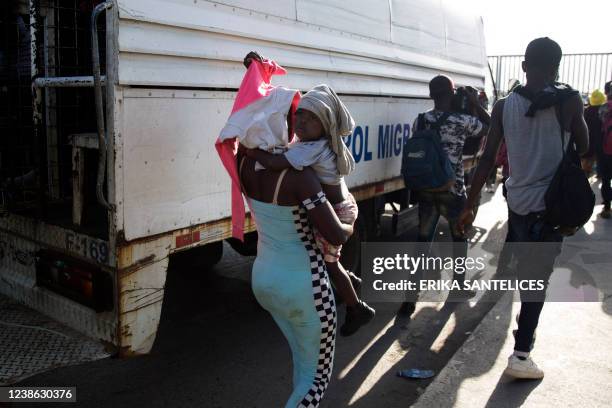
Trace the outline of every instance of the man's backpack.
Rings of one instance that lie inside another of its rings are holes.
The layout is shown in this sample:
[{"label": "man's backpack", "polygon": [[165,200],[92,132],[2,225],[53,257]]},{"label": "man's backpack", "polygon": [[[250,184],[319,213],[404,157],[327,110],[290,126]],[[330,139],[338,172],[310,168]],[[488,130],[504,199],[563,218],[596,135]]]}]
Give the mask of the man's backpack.
[{"label": "man's backpack", "polygon": [[564,148],[564,133],[563,126],[560,122],[563,154],[561,162],[545,194],[546,219],[549,224],[561,231],[575,231],[583,226],[592,216],[596,200],[586,175],[581,166],[579,157],[574,147],[573,137],[570,137],[567,148]]},{"label": "man's backpack", "polygon": [[603,152],[607,155],[612,155],[612,101],[608,101],[606,105],[606,111],[602,119],[602,146]]},{"label": "man's backpack", "polygon": [[402,166],[401,172],[407,189],[416,191],[421,190],[442,192],[450,190],[455,182],[455,173],[451,162],[441,146],[441,137],[439,131],[441,126],[449,117],[450,113],[444,113],[435,123],[426,128],[425,117],[423,113],[418,116],[416,130],[412,137],[406,140],[403,147]]}]

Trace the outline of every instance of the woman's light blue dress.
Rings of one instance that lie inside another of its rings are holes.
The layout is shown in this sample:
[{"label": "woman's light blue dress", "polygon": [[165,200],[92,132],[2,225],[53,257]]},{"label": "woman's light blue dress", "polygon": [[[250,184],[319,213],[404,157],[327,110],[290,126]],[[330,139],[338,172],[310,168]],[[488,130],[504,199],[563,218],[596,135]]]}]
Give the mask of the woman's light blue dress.
[{"label": "woman's light blue dress", "polygon": [[285,336],[291,348],[293,360],[293,391],[285,407],[317,407],[330,381],[333,363],[336,327],[336,309],[333,294],[322,255],[315,243],[311,228],[308,222],[307,211],[303,206],[282,206],[249,199],[249,204],[257,226],[258,236],[258,253],[253,266],[252,281],[252,288],[258,302],[271,314]]}]

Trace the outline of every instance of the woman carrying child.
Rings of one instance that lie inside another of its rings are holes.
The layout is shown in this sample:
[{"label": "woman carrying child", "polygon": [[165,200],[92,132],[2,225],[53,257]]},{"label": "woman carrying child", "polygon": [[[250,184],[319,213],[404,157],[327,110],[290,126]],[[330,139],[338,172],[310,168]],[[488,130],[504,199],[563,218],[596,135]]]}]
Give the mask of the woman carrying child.
[{"label": "woman carrying child", "polygon": [[[329,199],[314,169],[309,167],[297,170],[288,166],[282,169],[276,169],[269,165],[262,169],[265,159],[260,162],[244,147],[262,146],[273,151],[287,151],[287,130],[294,126],[287,126],[293,115],[286,113],[294,109],[292,93],[276,87],[266,100],[251,103],[228,120],[225,137],[235,136],[241,142],[237,158],[237,176],[242,191],[246,197],[258,231],[258,250],[252,273],[252,289],[257,300],[272,316],[290,345],[293,363],[293,390],[284,407],[317,407],[330,381],[333,365],[336,329],[336,311],[334,295],[329,280],[324,256],[315,237],[315,229],[320,241],[338,247],[347,241],[353,231],[352,223],[356,215],[356,207],[346,212],[353,214],[349,224],[341,222],[329,201],[344,202],[349,195],[331,189]],[[312,133],[322,134],[322,124],[314,115],[303,109],[297,116],[295,127],[298,137],[307,137]],[[265,60],[251,52],[244,61],[248,68],[254,59],[259,65],[248,69],[253,78],[264,72],[270,73],[279,69],[273,61]],[[248,94],[251,82],[243,80],[242,92]]]},{"label": "woman carrying child", "polygon": [[[332,89],[326,85],[318,85],[304,95],[299,104],[295,116],[295,132],[298,140],[291,143],[287,151],[282,154],[274,154],[258,149],[247,149],[246,154],[261,163],[265,168],[279,171],[290,168],[301,171],[308,167],[313,169],[319,180],[326,197],[331,203],[337,216],[342,223],[353,226],[358,214],[357,203],[348,189],[343,178],[355,168],[354,160],[342,137],[350,134],[354,127],[354,121],[346,107]],[[316,228],[314,234],[318,246],[323,253],[328,272],[336,290],[347,306],[346,320],[340,329],[340,335],[350,336],[374,317],[376,311],[358,298],[353,283],[359,285],[360,279],[345,270],[339,261],[341,246],[330,243]]]}]

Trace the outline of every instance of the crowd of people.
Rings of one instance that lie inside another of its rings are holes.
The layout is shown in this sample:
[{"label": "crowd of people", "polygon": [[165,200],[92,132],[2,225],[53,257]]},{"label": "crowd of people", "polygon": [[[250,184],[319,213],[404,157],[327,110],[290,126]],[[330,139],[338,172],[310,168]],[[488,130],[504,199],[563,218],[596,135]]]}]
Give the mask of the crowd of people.
[{"label": "crowd of people", "polygon": [[591,92],[584,114],[589,133],[589,151],[582,157],[583,169],[590,175],[595,167],[597,177],[601,182],[601,192],[603,208],[600,214],[601,218],[608,219],[611,217],[611,212],[612,190],[611,186],[612,174],[612,81],[605,83],[604,92],[598,89]]},{"label": "crowd of people", "polygon": [[[351,236],[358,213],[358,206],[343,181],[356,165],[342,138],[352,132],[355,121],[336,93],[328,85],[319,85],[297,99],[289,92],[288,97],[259,98],[257,114],[234,112],[222,134],[225,139],[237,138],[240,142],[235,160],[238,182],[254,217],[259,237],[257,257],[253,266],[252,287],[257,301],[270,313],[290,345],[293,361],[293,390],[285,407],[317,407],[329,383],[333,365],[337,318],[333,286],[347,307],[346,319],[340,328],[340,335],[349,336],[374,318],[375,310],[358,297],[361,280],[339,262],[342,244]],[[603,217],[610,218],[610,177],[612,170],[612,141],[605,138],[611,133],[612,98],[611,83],[606,84],[604,93],[593,91],[585,112],[580,95],[569,87],[556,82],[562,52],[560,46],[550,38],[537,38],[527,46],[523,68],[527,79],[524,85],[518,84],[508,96],[496,102],[490,114],[483,108],[475,88],[461,88],[463,105],[457,107],[457,90],[451,78],[440,74],[430,81],[429,88],[434,108],[418,116],[413,126],[413,135],[404,147],[403,172],[420,165],[410,156],[411,142],[427,150],[430,142],[431,152],[441,163],[441,174],[448,178],[436,184],[436,174],[420,177],[431,177],[425,187],[414,189],[419,215],[418,241],[426,246],[433,241],[440,215],[447,219],[455,246],[453,256],[465,257],[468,250],[466,236],[474,218],[479,195],[497,165],[504,166],[503,185],[508,207],[508,242],[548,243],[542,247],[534,245],[516,258],[520,278],[541,278],[547,283],[565,236],[573,232],[548,223],[546,200],[547,191],[569,146],[588,161],[596,159],[598,173],[602,181]],[[521,308],[517,320],[514,351],[508,360],[506,374],[516,378],[538,379],[545,375],[530,356],[547,285],[535,293],[521,292]],[[466,140],[485,136],[486,144],[469,189],[466,190],[462,154]],[[245,57],[245,67],[258,79],[269,85],[269,77],[279,72],[277,64],[252,52]],[[250,86],[245,80],[238,93],[251,92],[254,85],[265,96],[282,91],[253,82]],[[285,127],[279,133],[262,124],[277,114]],[[410,315],[415,309],[415,297],[402,304],[399,313]],[[463,290],[450,294],[459,300],[472,298],[474,293]],[[464,275],[454,274],[454,280],[464,280]]]}]

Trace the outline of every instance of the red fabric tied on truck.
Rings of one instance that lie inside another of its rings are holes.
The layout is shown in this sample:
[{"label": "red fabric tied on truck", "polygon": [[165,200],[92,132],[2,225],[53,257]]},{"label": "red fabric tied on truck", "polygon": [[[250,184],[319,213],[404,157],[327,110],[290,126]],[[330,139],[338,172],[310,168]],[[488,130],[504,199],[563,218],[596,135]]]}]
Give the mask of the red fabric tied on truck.
[{"label": "red fabric tied on truck", "polygon": [[[272,60],[262,59],[262,61],[253,60],[246,72],[239,89],[230,116],[259,100],[270,96],[276,87],[271,84],[272,75],[286,75],[286,70]],[[231,178],[232,236],[242,241],[244,236],[245,208],[240,183],[236,158],[238,147],[237,137],[225,138],[219,137],[215,144],[216,149],[223,164]],[[294,115],[301,97],[299,91],[295,90],[289,109],[289,114]],[[289,141],[293,134],[293,129],[288,129]]]}]

